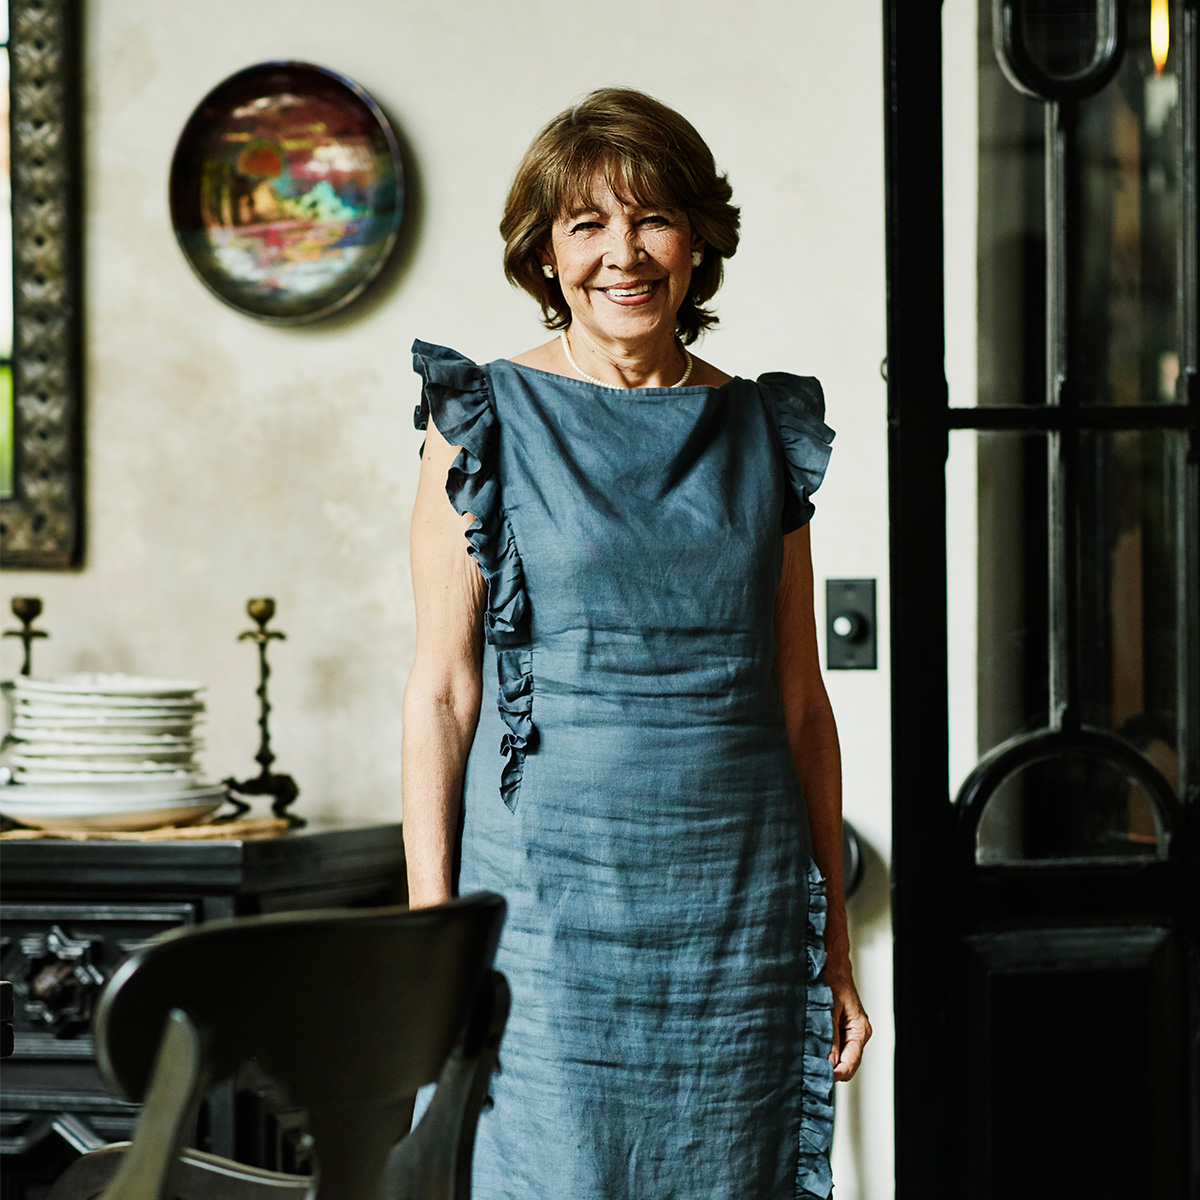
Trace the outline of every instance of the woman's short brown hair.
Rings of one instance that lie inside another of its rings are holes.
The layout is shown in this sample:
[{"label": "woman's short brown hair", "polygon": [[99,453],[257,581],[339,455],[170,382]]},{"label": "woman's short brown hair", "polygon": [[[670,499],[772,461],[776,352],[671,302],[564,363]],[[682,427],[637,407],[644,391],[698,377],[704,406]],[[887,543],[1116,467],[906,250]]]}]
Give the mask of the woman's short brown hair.
[{"label": "woman's short brown hair", "polygon": [[725,176],[717,173],[712,153],[692,125],[679,113],[640,91],[624,88],[598,89],[551,121],[534,140],[519,166],[509,191],[499,231],[505,239],[504,271],[509,281],[527,291],[539,302],[547,329],[567,327],[572,317],[557,279],[545,279],[540,254],[550,242],[552,224],[561,214],[590,207],[592,181],[600,171],[611,189],[641,206],[667,206],[685,211],[692,230],[704,240],[704,256],[676,318],[679,335],[687,345],[719,319],[701,306],[717,292],[723,278],[723,260],[733,255],[738,245],[739,209],[730,203],[732,190]]}]

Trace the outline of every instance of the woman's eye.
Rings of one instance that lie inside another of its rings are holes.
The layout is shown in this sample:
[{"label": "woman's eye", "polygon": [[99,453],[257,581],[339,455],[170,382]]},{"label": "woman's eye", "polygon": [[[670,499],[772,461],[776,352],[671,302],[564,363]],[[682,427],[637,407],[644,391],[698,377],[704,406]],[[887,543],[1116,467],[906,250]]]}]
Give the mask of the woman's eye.
[{"label": "woman's eye", "polygon": [[593,221],[576,222],[571,228],[571,233],[584,232],[600,228],[600,223]]},{"label": "woman's eye", "polygon": [[641,219],[640,224],[658,227],[665,227],[670,223],[667,217],[656,214]]}]

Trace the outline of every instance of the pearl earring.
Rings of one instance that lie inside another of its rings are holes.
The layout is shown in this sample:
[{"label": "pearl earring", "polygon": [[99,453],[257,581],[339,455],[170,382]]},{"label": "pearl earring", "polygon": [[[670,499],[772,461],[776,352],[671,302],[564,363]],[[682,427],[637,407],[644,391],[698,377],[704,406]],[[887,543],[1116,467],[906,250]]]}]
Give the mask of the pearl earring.
[{"label": "pearl earring", "polygon": [[547,263],[542,265],[542,271],[544,275],[548,280],[556,277],[556,268],[551,264]]},{"label": "pearl earring", "polygon": [[691,254],[691,262],[693,267],[699,267],[703,260],[703,253],[699,250],[693,250]]}]

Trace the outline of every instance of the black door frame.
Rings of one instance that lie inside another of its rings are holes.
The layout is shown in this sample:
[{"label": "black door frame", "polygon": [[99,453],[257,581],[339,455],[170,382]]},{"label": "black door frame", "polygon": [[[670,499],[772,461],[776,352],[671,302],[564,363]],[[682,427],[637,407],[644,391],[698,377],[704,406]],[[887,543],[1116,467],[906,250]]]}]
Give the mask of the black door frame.
[{"label": "black door frame", "polygon": [[948,773],[947,627],[946,544],[936,533],[945,528],[945,468],[948,451],[947,386],[944,374],[944,258],[941,54],[942,16],[938,0],[884,0],[887,319],[893,828],[892,915],[896,952],[894,992],[895,1046],[895,1163],[897,1200],[949,1200],[945,1142],[947,1094],[937,1079],[938,1064],[947,1029],[945,966],[951,949],[940,911],[944,891],[930,863],[948,864],[952,838],[952,811],[941,785]]},{"label": "black door frame", "polygon": [[[1035,914],[1055,884],[1050,872],[1020,894],[978,879],[966,880],[974,829],[948,795],[947,576],[945,471],[951,428],[1020,429],[1031,425],[1029,410],[951,410],[944,371],[944,299],[941,0],[884,0],[888,407],[891,607],[893,925],[895,940],[895,1147],[897,1200],[960,1200],[962,1147],[951,1146],[963,1097],[948,1080],[945,1065],[964,1018],[950,1009],[950,997],[962,989],[951,963],[961,962],[964,928],[953,899],[969,892],[973,905],[996,912],[1026,905]],[[1200,798],[1194,776],[1186,802],[1178,809],[1172,861],[1150,863],[1127,883],[1139,911],[1199,913]],[[1183,427],[1190,434],[1189,502],[1200,506],[1200,377],[1196,373],[1196,332],[1184,330],[1185,404],[1165,410],[1038,410],[1033,419],[1042,428]],[[1196,99],[1192,95],[1184,180],[1184,287],[1196,312]],[[1191,612],[1185,645],[1200,652],[1200,555],[1193,535],[1184,549]],[[1074,876],[1076,914],[1099,914],[1115,904],[1102,882]],[[1200,1198],[1200,1084],[1191,1084],[1189,1195]],[[1185,44],[1196,80],[1197,1],[1184,0]],[[1197,971],[1195,923],[1190,930],[1190,1029],[1200,1029],[1194,983]],[[1200,1071],[1199,1044],[1178,1049],[1193,1071]],[[1200,720],[1187,733],[1194,764]],[[1190,712],[1200,713],[1193,681]]]}]

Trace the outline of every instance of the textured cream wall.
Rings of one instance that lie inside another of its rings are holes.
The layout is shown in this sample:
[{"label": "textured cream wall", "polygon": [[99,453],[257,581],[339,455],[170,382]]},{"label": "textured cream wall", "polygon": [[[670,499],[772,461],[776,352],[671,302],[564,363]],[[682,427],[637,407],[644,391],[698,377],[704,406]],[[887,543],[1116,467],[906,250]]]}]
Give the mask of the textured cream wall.
[{"label": "textured cream wall", "polygon": [[[881,1200],[891,1194],[891,979],[886,868],[890,824],[887,644],[887,532],[885,410],[881,23],[878,0],[841,3],[691,0],[570,5],[544,0],[346,0],[343,4],[99,0],[86,6],[87,560],[78,573],[7,573],[6,594],[42,594],[52,640],[37,647],[39,674],[103,668],[207,681],[209,774],[252,773],[256,743],[253,650],[235,643],[249,595],[275,595],[288,642],[272,648],[275,750],[303,787],[299,809],[312,817],[398,818],[400,697],[414,642],[405,539],[418,468],[408,347],[414,336],[450,344],[481,360],[518,352],[541,338],[532,304],[503,283],[495,226],[511,169],[538,126],[588,88],[617,82],[641,86],[683,110],[707,137],[743,208],[744,239],[718,303],[723,322],[700,352],[735,374],[780,369],[821,376],[839,438],[813,533],[819,594],[828,576],[880,579],[881,670],[829,676],[845,748],[846,810],[871,844],[871,876],[854,909],[861,984],[878,1033],[860,1080],[840,1093],[839,1200]],[[165,183],[175,137],[208,88],[243,65],[286,56],[340,69],[368,89],[396,121],[415,159],[408,253],[387,282],[341,318],[305,330],[266,328],[222,306],[191,276],[169,229]]]}]

